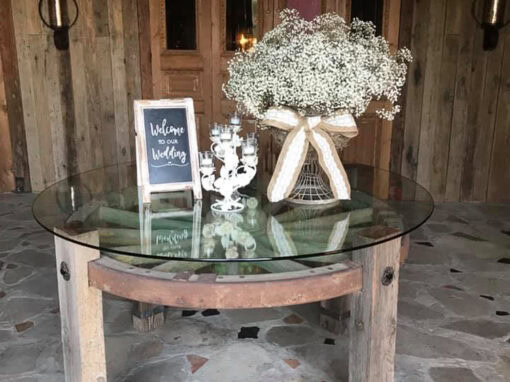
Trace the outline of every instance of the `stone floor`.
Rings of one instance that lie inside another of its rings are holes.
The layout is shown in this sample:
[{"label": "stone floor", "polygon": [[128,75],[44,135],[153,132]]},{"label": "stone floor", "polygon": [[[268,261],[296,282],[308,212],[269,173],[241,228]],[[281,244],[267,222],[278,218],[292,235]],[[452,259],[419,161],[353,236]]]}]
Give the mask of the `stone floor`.
[{"label": "stone floor", "polygon": [[[444,204],[438,206],[430,222],[413,234],[409,261],[403,267],[400,277],[399,323],[397,337],[396,381],[468,381],[510,381],[510,205],[460,204]],[[168,311],[165,326],[146,336],[133,331],[130,319],[131,303],[120,299],[106,298],[104,308],[109,381],[191,381],[195,382],[262,381],[266,382],[309,381],[313,382],[345,380],[347,369],[346,336],[336,337],[316,326],[317,311],[315,306],[247,311],[210,311],[196,312]],[[0,381],[33,382],[63,382],[58,305],[52,238],[33,221],[30,209],[32,195],[2,194],[0,198]]]}]

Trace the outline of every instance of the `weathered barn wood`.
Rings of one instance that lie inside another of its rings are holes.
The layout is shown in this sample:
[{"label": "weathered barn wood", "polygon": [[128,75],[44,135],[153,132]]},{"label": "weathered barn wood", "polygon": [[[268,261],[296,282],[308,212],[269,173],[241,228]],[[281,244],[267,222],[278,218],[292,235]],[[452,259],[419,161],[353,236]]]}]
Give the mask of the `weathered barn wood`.
[{"label": "weathered barn wood", "polygon": [[[6,106],[0,110],[3,127],[8,121],[13,160],[11,165],[1,164],[2,172],[25,180],[25,189],[41,190],[48,185],[71,174],[106,165],[134,160],[134,144],[132,100],[139,98],[190,96],[196,97],[196,110],[203,130],[211,119],[223,118],[234,106],[221,94],[221,84],[226,78],[226,64],[232,53],[225,50],[223,32],[225,1],[219,0],[199,6],[199,54],[175,54],[165,48],[164,2],[160,0],[79,0],[80,18],[70,33],[70,49],[64,52],[55,50],[52,32],[40,22],[36,0],[7,0],[0,3],[0,47]],[[343,153],[345,162],[361,162],[393,170],[418,181],[431,190],[436,200],[475,200],[510,201],[510,172],[505,168],[509,158],[507,143],[510,135],[509,118],[509,84],[510,28],[502,29],[498,48],[490,53],[482,50],[483,33],[471,16],[471,2],[456,0],[421,1],[415,0],[388,0],[385,5],[382,31],[394,49],[397,44],[410,47],[415,58],[409,70],[408,83],[402,98],[403,112],[393,123],[381,121],[370,111],[359,122],[360,134]],[[260,36],[277,25],[279,11],[287,6],[287,0],[259,0]],[[351,0],[321,0],[321,12],[337,11],[350,20]],[[261,147],[268,147],[265,154],[261,152],[261,161],[268,169],[279,155],[267,133],[261,135]],[[2,191],[12,189],[12,176],[4,175],[11,180],[3,181]],[[72,2],[68,1],[68,18],[74,14]]]},{"label": "weathered barn wood", "polygon": [[[5,96],[5,100],[6,110],[3,106],[1,110],[5,111],[3,123],[9,122],[9,133],[11,148],[12,162],[8,171],[12,171],[13,175],[21,180],[26,191],[30,191],[31,187],[30,180],[29,159],[28,155],[27,140],[25,132],[25,122],[23,118],[22,93],[20,86],[20,75],[18,65],[18,55],[15,40],[15,32],[12,14],[11,0],[0,1],[0,61],[2,61],[2,70],[0,70],[0,75],[3,79],[3,85]],[[1,191],[9,191],[12,189],[10,180],[3,180],[7,182],[1,189]],[[8,138],[6,134],[2,134],[1,139]],[[8,178],[12,175],[6,175]]]},{"label": "weathered barn wood", "polygon": [[4,83],[2,61],[0,57],[0,153],[2,154],[0,160],[0,192],[9,191],[13,190],[15,186],[14,183],[14,177],[11,170],[12,164],[12,157],[11,144],[7,106]]},{"label": "weathered barn wood", "polygon": [[[410,68],[405,96],[406,103],[404,117],[396,120],[392,146],[392,170],[416,180],[430,190],[437,201],[510,201],[510,173],[507,169],[508,157],[508,140],[510,135],[508,87],[510,46],[510,33],[508,28],[501,31],[497,50],[486,52],[482,49],[483,33],[471,15],[471,3],[462,0],[434,1],[402,0],[400,39],[401,44],[410,46],[415,58]],[[510,10],[507,10],[506,20],[510,17]]]},{"label": "weathered barn wood", "polygon": [[[19,67],[22,106],[20,122],[26,126],[26,139],[28,143],[28,159],[33,189],[37,192],[50,184],[71,174],[115,163],[130,161],[134,158],[133,106],[132,101],[141,97],[140,57],[138,23],[138,0],[78,1],[80,16],[76,25],[70,31],[70,51],[57,51],[53,43],[53,32],[41,24],[37,9],[37,1],[22,0],[13,2],[12,17],[4,18],[13,20],[18,58],[15,65]],[[71,18],[75,11],[69,1],[67,13]]]}]

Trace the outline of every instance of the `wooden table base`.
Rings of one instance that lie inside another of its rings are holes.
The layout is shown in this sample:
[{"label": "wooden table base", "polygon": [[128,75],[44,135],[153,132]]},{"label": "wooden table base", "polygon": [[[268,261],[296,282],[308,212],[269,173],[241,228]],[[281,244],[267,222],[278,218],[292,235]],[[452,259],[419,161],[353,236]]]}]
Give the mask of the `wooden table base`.
[{"label": "wooden table base", "polygon": [[359,239],[364,248],[353,252],[353,260],[312,269],[285,273],[238,276],[218,276],[214,274],[197,275],[190,272],[170,273],[134,267],[100,255],[99,250],[86,247],[75,242],[87,242],[97,247],[98,241],[97,231],[75,235],[56,230],[55,238],[64,361],[66,381],[79,382],[106,382],[106,370],[102,305],[102,291],[144,303],[194,309],[230,309],[253,308],[293,305],[325,300],[347,295],[351,296],[349,377],[351,382],[380,382],[393,381],[395,345],[399,263],[402,239],[398,238],[375,245],[370,243],[395,235],[395,230],[387,227],[375,227],[361,232]]}]

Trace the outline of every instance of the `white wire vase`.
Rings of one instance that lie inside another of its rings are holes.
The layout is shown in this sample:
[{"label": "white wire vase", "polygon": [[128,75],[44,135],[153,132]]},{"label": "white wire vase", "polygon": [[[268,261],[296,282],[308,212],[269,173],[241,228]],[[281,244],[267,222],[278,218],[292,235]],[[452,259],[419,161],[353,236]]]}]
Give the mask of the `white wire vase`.
[{"label": "white wire vase", "polygon": [[[287,201],[298,204],[306,204],[311,205],[337,203],[339,199],[335,199],[329,183],[329,181],[319,162],[318,155],[314,148],[310,144],[306,158],[293,190],[286,199]],[[281,149],[288,133],[287,131],[273,127],[269,127],[270,132],[278,149]],[[347,146],[349,139],[340,134],[330,134],[337,150],[341,150]]]}]

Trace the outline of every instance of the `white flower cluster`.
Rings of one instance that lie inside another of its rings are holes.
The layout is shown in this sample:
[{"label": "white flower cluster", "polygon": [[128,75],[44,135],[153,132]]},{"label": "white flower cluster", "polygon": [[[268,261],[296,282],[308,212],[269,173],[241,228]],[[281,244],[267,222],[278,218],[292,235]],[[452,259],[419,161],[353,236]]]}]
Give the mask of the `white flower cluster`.
[{"label": "white flower cluster", "polygon": [[331,13],[322,15],[309,22],[301,18],[296,10],[286,9],[280,13],[281,24],[266,34],[254,48],[246,52],[237,52],[229,64],[230,79],[222,88],[228,98],[237,102],[240,109],[262,119],[265,112],[271,106],[290,106],[304,115],[317,114],[326,115],[340,108],[357,116],[362,114],[372,99],[387,99],[391,104],[391,108],[376,111],[381,118],[391,119],[400,109],[396,103],[406,79],[407,63],[413,60],[410,51],[405,48],[392,55],[388,43],[384,38],[375,35],[375,27],[372,23],[354,19],[349,27],[339,15]]}]

